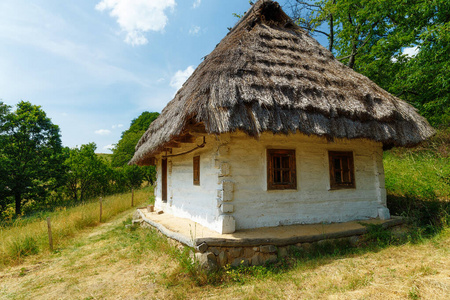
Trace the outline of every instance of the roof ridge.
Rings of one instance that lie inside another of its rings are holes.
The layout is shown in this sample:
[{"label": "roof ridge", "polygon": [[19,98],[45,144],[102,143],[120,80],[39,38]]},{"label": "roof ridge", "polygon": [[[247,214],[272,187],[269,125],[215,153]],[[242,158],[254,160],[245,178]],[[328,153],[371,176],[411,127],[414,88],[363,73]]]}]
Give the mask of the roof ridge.
[{"label": "roof ridge", "polygon": [[[229,35],[248,22],[249,23],[251,22],[250,26],[253,27],[257,23],[261,23],[265,22],[274,21],[274,17],[282,17],[281,20],[292,25],[297,26],[290,17],[285,14],[278,2],[270,0],[259,0],[250,7],[250,8],[240,19],[226,35]],[[273,14],[275,8],[279,13],[278,15]],[[255,18],[253,20],[249,20],[253,14]],[[266,13],[272,13],[269,15]]]}]

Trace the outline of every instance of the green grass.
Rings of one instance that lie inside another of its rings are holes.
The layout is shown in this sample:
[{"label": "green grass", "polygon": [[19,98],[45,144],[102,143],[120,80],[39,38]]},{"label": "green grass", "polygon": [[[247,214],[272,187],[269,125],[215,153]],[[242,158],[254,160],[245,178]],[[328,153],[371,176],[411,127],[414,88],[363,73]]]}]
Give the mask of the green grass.
[{"label": "green grass", "polygon": [[389,193],[395,195],[407,196],[421,199],[436,200],[436,199],[448,201],[450,196],[450,185],[445,179],[450,177],[450,158],[439,156],[429,152],[415,152],[407,151],[403,152],[395,151],[393,152],[386,152],[384,156],[384,162],[386,182],[386,188]]},{"label": "green grass", "polygon": [[414,197],[420,199],[433,200],[437,199],[446,201],[450,201],[450,128],[438,131],[436,135],[428,141],[420,146],[412,149],[396,148],[390,151],[385,152],[383,161],[384,163],[386,182],[386,188],[389,193],[395,195]]},{"label": "green grass", "polygon": [[[10,265],[16,263],[20,263],[24,257],[49,250],[47,225],[46,218],[50,216],[51,222],[54,247],[58,252],[58,248],[63,247],[71,237],[76,236],[79,232],[88,227],[96,226],[100,224],[99,201],[94,201],[69,208],[61,208],[57,211],[38,216],[32,218],[18,219],[10,226],[6,227],[0,227],[0,267]],[[105,197],[102,202],[102,222],[106,222],[118,214],[131,208],[131,193],[126,193]],[[135,191],[134,205],[138,206],[144,203],[149,203],[154,200],[148,196],[153,194],[152,188],[146,188],[141,190]]]},{"label": "green grass", "polygon": [[437,131],[436,136],[417,148],[409,149],[394,149],[385,153],[384,158],[384,163],[388,204],[391,214],[404,216],[413,228],[414,233],[423,234],[432,234],[440,231],[445,227],[450,225],[450,129]]}]

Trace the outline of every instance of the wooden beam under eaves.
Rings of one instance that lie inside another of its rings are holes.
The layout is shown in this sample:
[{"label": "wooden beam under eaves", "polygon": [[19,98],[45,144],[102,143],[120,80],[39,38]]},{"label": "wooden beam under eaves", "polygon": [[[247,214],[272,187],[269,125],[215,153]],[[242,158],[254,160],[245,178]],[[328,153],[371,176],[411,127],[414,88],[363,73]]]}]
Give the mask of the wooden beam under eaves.
[{"label": "wooden beam under eaves", "polygon": [[180,143],[173,141],[168,143],[164,146],[167,148],[181,148],[181,147]]},{"label": "wooden beam under eaves", "polygon": [[190,134],[194,136],[197,136],[207,134],[205,127],[203,123],[196,123],[198,124],[189,125],[186,129],[186,131]]},{"label": "wooden beam under eaves", "polygon": [[178,143],[194,143],[196,139],[193,135],[187,134],[184,135],[176,138],[173,140]]}]

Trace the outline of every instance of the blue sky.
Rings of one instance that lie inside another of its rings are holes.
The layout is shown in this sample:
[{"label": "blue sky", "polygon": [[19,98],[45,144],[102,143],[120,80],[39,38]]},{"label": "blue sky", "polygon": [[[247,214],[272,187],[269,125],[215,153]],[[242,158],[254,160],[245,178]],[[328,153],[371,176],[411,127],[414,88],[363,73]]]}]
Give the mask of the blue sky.
[{"label": "blue sky", "polygon": [[[121,132],[127,129],[131,120],[137,117],[144,111],[160,111],[173,97],[177,90],[202,60],[228,32],[228,27],[233,27],[237,20],[233,13],[243,14],[250,6],[248,0],[80,0],[72,1],[50,0],[0,0],[0,100],[10,105],[16,105],[21,99],[41,106],[54,123],[60,126],[63,145],[73,147],[92,142],[97,143],[97,152],[111,153],[108,149],[120,139]],[[283,6],[285,1],[278,1]]]}]

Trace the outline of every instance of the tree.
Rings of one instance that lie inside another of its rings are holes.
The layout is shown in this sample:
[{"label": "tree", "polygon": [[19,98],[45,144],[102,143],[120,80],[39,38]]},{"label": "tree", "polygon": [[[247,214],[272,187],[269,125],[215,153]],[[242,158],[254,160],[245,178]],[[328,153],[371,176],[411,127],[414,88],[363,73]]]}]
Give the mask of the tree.
[{"label": "tree", "polygon": [[66,191],[71,200],[80,201],[99,195],[103,195],[108,193],[109,183],[111,176],[111,170],[107,164],[99,157],[95,153],[96,147],[95,143],[90,143],[77,148],[70,149],[64,148],[67,153],[67,157],[64,163],[68,171],[66,181]]},{"label": "tree", "polygon": [[0,101],[0,163],[2,187],[2,192],[0,196],[4,199],[14,198],[16,215],[20,215],[23,202],[29,199],[39,200],[44,198],[53,189],[62,184],[64,171],[62,167],[62,148],[59,127],[53,124],[40,107],[27,102],[21,101],[17,106],[15,111],[11,111],[11,107]]},{"label": "tree", "polygon": [[[419,50],[416,56],[403,58],[402,66],[396,74],[392,81],[385,84],[386,88],[391,92],[412,103],[429,120],[432,125],[437,125],[450,126],[450,75],[450,41],[450,2],[447,5],[447,16],[440,15],[446,22],[437,21],[426,27],[419,36],[420,41]],[[398,57],[399,65],[401,60]]]},{"label": "tree", "polygon": [[[7,185],[7,171],[6,167],[7,161],[7,157],[0,150],[0,212],[4,211],[8,202],[7,198],[8,198],[9,187]],[[6,121],[6,116],[9,111],[9,107],[0,102],[0,129],[3,128]],[[3,138],[3,131],[0,131],[0,145]]]},{"label": "tree", "polygon": [[[450,117],[449,69],[450,45],[449,29],[450,13],[450,2],[443,0],[334,0],[311,1],[289,0],[293,16],[299,25],[313,34],[324,34],[329,40],[329,49],[337,58],[348,66],[365,75],[385,89],[415,105],[430,121],[433,125],[448,124]],[[405,55],[404,49],[418,49],[417,55]]]},{"label": "tree", "polygon": [[126,180],[126,183],[129,189],[137,188],[141,187],[144,177],[144,168],[134,165],[128,166],[128,165],[123,167],[123,173]]},{"label": "tree", "polygon": [[146,182],[147,180],[148,185],[153,185],[156,180],[156,168],[153,166],[149,166],[147,167],[142,167],[143,171],[143,178]]},{"label": "tree", "polygon": [[127,167],[127,163],[130,161],[134,154],[136,145],[141,137],[146,131],[150,125],[160,114],[156,112],[143,112],[140,116],[132,121],[129,129],[123,132],[121,138],[113,150],[111,165],[114,167],[125,167],[124,171],[129,187],[139,187],[144,178],[150,185],[156,180],[156,171],[154,166],[148,166],[137,168],[131,168]]},{"label": "tree", "polygon": [[135,151],[135,147],[139,140],[148,128],[153,121],[160,115],[156,112],[144,112],[137,118],[132,120],[131,124],[129,129],[123,132],[121,138],[114,148],[111,163],[113,167],[120,167],[126,165],[130,161],[133,156]]}]

